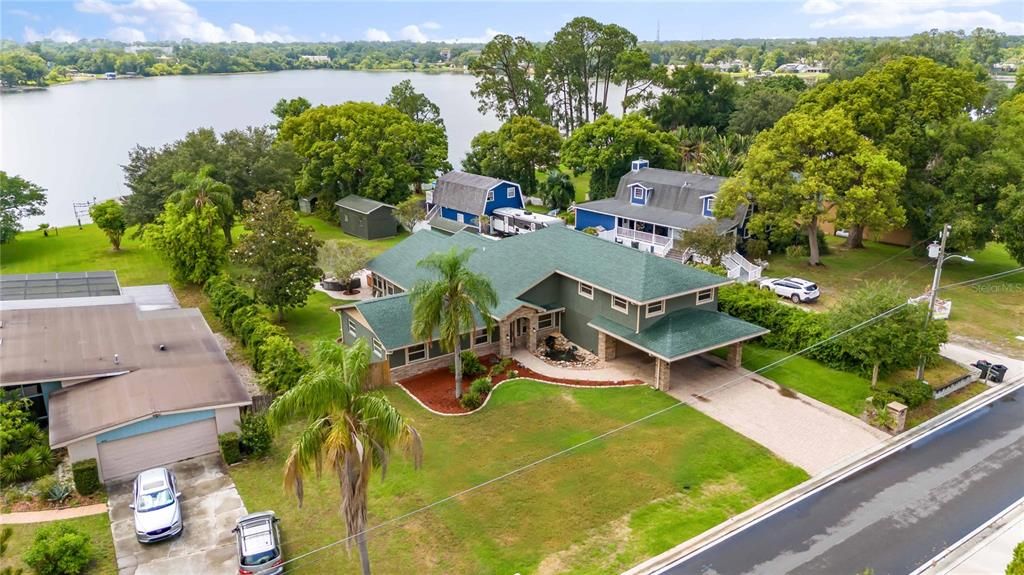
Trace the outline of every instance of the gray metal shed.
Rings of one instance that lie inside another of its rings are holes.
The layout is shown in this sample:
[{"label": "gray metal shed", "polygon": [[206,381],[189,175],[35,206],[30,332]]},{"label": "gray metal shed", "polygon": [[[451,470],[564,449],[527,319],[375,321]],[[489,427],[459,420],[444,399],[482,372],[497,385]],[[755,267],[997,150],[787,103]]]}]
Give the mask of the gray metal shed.
[{"label": "gray metal shed", "polygon": [[395,236],[400,226],[393,214],[394,206],[356,195],[348,195],[334,203],[338,208],[340,225],[343,231],[351,235],[365,239],[377,239]]}]

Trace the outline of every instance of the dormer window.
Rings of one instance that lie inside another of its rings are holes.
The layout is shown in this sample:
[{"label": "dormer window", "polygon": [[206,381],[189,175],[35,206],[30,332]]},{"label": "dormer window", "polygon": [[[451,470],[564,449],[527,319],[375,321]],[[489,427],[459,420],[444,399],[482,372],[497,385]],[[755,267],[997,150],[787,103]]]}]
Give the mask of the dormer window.
[{"label": "dormer window", "polygon": [[702,204],[702,215],[707,218],[714,218],[714,208],[715,196],[713,195],[701,196]]},{"label": "dormer window", "polygon": [[487,191],[486,196],[486,202],[492,202],[494,199],[494,191],[495,190],[491,189]]},{"label": "dormer window", "polygon": [[634,184],[631,188],[631,203],[635,205],[646,205],[647,197],[649,190],[641,184]]}]

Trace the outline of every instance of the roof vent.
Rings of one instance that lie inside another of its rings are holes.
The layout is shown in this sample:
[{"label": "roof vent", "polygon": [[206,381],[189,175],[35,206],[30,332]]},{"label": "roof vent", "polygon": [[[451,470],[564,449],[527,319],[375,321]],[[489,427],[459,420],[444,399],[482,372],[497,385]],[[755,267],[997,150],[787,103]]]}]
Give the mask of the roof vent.
[{"label": "roof vent", "polygon": [[166,345],[161,343],[160,345],[159,343],[159,350],[162,351],[166,351]]},{"label": "roof vent", "polygon": [[119,365],[120,363],[119,355],[118,354],[114,354],[113,356],[113,360],[115,365]]}]

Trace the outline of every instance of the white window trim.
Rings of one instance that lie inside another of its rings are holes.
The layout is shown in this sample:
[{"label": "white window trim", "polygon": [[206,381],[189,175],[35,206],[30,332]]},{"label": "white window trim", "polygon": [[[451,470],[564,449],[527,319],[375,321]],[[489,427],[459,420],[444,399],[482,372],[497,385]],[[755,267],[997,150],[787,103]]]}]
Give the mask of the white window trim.
[{"label": "white window trim", "polygon": [[[623,313],[628,315],[629,311],[629,301],[624,298],[618,296],[612,295],[611,298],[611,308],[615,310]],[[625,307],[620,307],[616,304],[617,300],[624,303]]]},{"label": "white window trim", "polygon": [[[580,281],[578,284],[578,291],[579,295],[588,299],[593,300],[594,298],[594,288],[592,285]],[[590,291],[587,294],[585,290]]]},{"label": "white window trim", "polygon": [[697,305],[708,303],[714,300],[714,288],[707,289],[698,291],[696,297],[696,301]]},{"label": "white window trim", "polygon": [[374,337],[373,342],[373,349],[375,354],[382,359],[386,358],[387,354],[387,351],[382,342]]},{"label": "white window trim", "polygon": [[636,200],[645,200],[646,193],[646,189],[643,187],[638,185],[633,187],[632,198]]},{"label": "white window trim", "polygon": [[357,337],[356,322],[351,317],[347,317],[347,329],[350,336]]},{"label": "white window trim", "polygon": [[486,202],[490,202],[494,200],[494,190],[492,189],[487,191],[486,198]]},{"label": "white window trim", "polygon": [[[487,328],[483,328],[475,332],[473,336],[473,341],[474,345],[482,345],[490,343],[490,334]],[[483,336],[483,341],[479,340]]]},{"label": "white window trim", "polygon": [[[646,304],[645,309],[645,317],[649,318],[662,315],[665,313],[665,300],[661,300],[657,302],[653,302]],[[660,306],[660,310],[652,312],[650,309],[652,305],[656,305]]]},{"label": "white window trim", "polygon": [[[426,343],[423,343],[418,345],[410,346],[406,349],[406,364],[410,364],[415,363],[429,359],[429,349]],[[422,350],[423,354],[423,357],[416,359],[411,359],[409,356],[412,351],[417,348]]]},{"label": "white window trim", "polygon": [[507,190],[507,198],[510,199],[515,198],[516,192],[516,190],[514,186],[509,186]]},{"label": "white window trim", "polygon": [[[545,314],[540,314],[538,317],[538,329],[549,329],[555,327],[555,313],[547,313]],[[547,321],[548,325],[544,326],[540,325],[542,321]]]}]

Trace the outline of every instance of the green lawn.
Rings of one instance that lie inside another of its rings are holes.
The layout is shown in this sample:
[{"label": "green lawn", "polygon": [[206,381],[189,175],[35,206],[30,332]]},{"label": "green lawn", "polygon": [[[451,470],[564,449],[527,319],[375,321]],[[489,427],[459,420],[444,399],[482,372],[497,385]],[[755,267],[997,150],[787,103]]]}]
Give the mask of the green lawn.
[{"label": "green lawn", "polygon": [[[784,387],[792,389],[855,416],[859,416],[864,408],[864,400],[872,394],[869,380],[857,375],[833,369],[814,360],[803,357],[795,357],[761,374]],[[752,344],[744,345],[742,360],[743,367],[752,371],[760,369],[791,354],[787,352]]]},{"label": "green lawn", "polygon": [[[283,326],[289,335],[300,349],[304,351],[309,350],[314,342],[322,338],[335,339],[341,335],[339,315],[329,309],[333,306],[341,305],[349,302],[341,300],[337,300],[320,291],[313,291],[304,307],[286,310]],[[269,317],[276,317],[273,313],[269,312]]]},{"label": "green lawn", "polygon": [[[108,517],[106,513],[80,518],[65,520],[64,523],[71,525],[88,535],[92,541],[95,557],[87,573],[91,575],[117,575],[115,555]],[[12,536],[8,543],[7,553],[0,560],[0,569],[8,567],[24,569],[26,574],[30,572],[27,565],[23,563],[22,556],[32,544],[37,529],[46,524],[42,523],[30,524],[10,525]]]},{"label": "green lawn", "polygon": [[315,215],[300,215],[299,220],[303,224],[313,228],[315,237],[321,240],[342,240],[348,243],[354,243],[365,246],[374,256],[391,248],[409,235],[406,231],[394,237],[375,240],[367,240],[350,235],[344,232],[337,223],[327,221]]},{"label": "green lawn", "polygon": [[[845,250],[842,238],[828,237],[833,253],[822,258],[824,267],[811,268],[806,265],[806,258],[790,258],[781,254],[773,257],[765,274],[774,277],[794,275],[813,280],[821,286],[823,296],[817,305],[829,307],[835,304],[844,294],[868,281],[893,278],[906,280],[906,295],[922,295],[931,284],[934,269],[932,260],[916,257],[902,247],[866,241],[867,248],[862,250]],[[977,286],[956,287],[941,293],[954,304],[949,324],[952,333],[988,342],[1005,353],[1019,355],[1024,352],[1024,342],[1014,338],[1024,332],[1024,272]],[[946,285],[1013,269],[1019,267],[1001,244],[989,243],[985,249],[968,253],[977,261],[968,263],[955,259],[948,261],[943,268],[942,284]]]},{"label": "green lawn", "polygon": [[[705,530],[767,498],[806,479],[806,473],[774,457],[770,452],[691,408],[679,407],[609,438],[372,533],[369,547],[377,573],[515,573],[544,572],[615,573]],[[393,460],[386,479],[373,478],[370,494],[370,525],[386,521],[676,402],[671,397],[646,387],[601,389],[560,388],[527,380],[501,386],[484,411],[465,417],[439,417],[426,412],[396,387],[384,392],[423,434],[426,454],[423,468],[415,472],[403,457]],[[233,466],[230,472],[249,509],[274,509],[281,517],[286,553],[293,556],[346,535],[338,512],[338,483],[332,476],[306,481],[303,510],[280,483],[287,443],[297,429],[287,428],[268,459]],[[358,555],[339,547],[294,564],[307,573],[356,573]]]},{"label": "green lawn", "polygon": [[987,390],[988,386],[983,383],[975,382],[966,387],[940,399],[933,399],[918,407],[908,413],[906,424],[907,429],[914,427],[958,405]]}]

